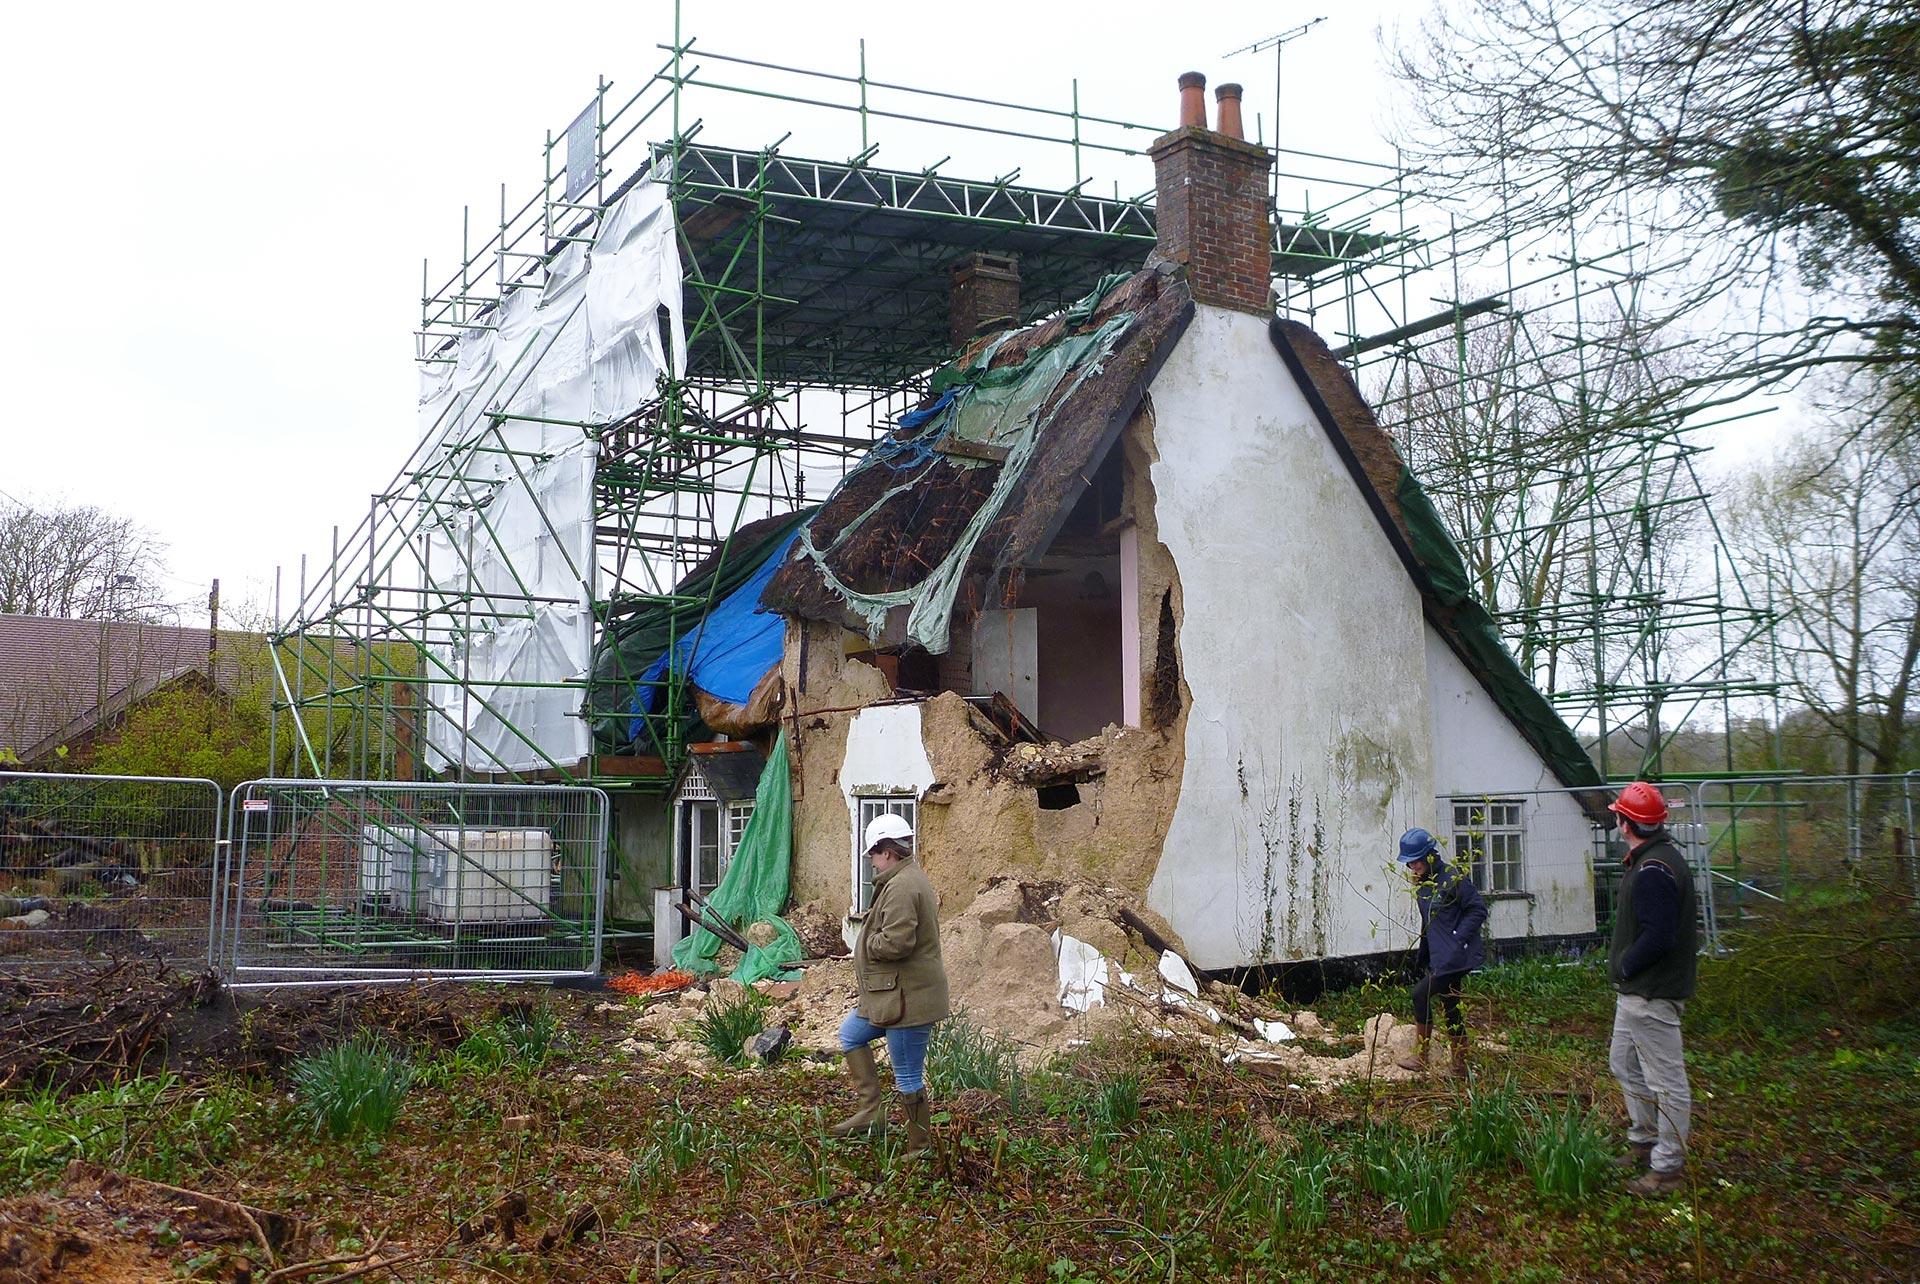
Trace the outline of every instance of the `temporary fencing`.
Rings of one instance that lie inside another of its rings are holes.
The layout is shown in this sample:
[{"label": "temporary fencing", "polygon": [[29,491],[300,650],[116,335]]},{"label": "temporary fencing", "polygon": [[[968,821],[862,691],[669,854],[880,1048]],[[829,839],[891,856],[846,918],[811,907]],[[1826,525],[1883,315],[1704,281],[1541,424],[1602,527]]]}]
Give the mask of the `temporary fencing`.
[{"label": "temporary fencing", "polygon": [[1745,920],[1768,915],[1792,896],[1827,889],[1871,890],[1920,900],[1920,870],[1914,854],[1915,813],[1920,810],[1920,772],[1901,775],[1863,775],[1742,777],[1697,784],[1699,818],[1708,835],[1716,899],[1722,914]]},{"label": "temporary fencing", "polygon": [[220,965],[237,987],[394,981],[440,977],[536,980],[591,976],[600,968],[609,805],[601,789],[555,785],[408,784],[308,780],[258,780],[236,787],[230,802],[231,851],[216,909]]},{"label": "temporary fencing", "polygon": [[177,967],[207,967],[212,949],[211,909],[221,831],[221,790],[215,782],[205,779],[14,772],[0,772],[0,970],[27,971],[111,958],[147,958]]}]

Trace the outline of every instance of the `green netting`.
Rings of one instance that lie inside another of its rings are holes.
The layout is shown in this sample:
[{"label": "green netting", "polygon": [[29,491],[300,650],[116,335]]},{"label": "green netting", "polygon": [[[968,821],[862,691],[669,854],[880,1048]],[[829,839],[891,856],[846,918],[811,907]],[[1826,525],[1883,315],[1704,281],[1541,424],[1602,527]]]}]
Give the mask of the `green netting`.
[{"label": "green netting", "polygon": [[718,564],[684,580],[673,592],[676,602],[655,602],[609,619],[593,655],[593,691],[624,693],[603,699],[621,700],[618,710],[594,709],[593,733],[602,752],[621,752],[635,746],[630,729],[634,715],[623,703],[633,692],[634,683],[677,639],[695,630],[711,606],[725,600],[799,524],[818,510],[816,505],[796,511],[785,521],[774,525],[749,544],[732,544]]},{"label": "green netting", "polygon": [[[757,785],[754,809],[727,870],[708,902],[729,924],[741,929],[762,921],[773,925],[778,937],[772,943],[750,949],[730,976],[745,985],[778,974],[784,979],[783,965],[803,957],[803,946],[791,927],[780,916],[790,894],[791,794],[786,736],[781,732]],[[673,947],[674,966],[701,976],[718,970],[713,960],[723,942],[702,927]]]},{"label": "green netting", "polygon": [[[944,558],[915,586],[883,593],[863,593],[842,582],[827,565],[829,554],[895,495],[918,485],[926,469],[889,488],[858,518],[844,526],[825,550],[817,547],[803,527],[795,548],[815,564],[823,582],[866,622],[869,639],[878,639],[889,609],[908,605],[907,637],[934,655],[947,651],[953,605],[975,546],[1022,478],[1051,419],[1087,378],[1096,373],[1136,317],[1123,311],[1088,333],[1066,335],[1013,365],[989,370],[988,364],[1011,333],[988,346],[967,365],[949,365],[935,375],[934,392],[955,391],[954,401],[936,435],[1000,447],[1008,452],[991,490]],[[1127,278],[1113,275],[1067,312],[1086,324],[1103,297]],[[1067,386],[1044,419],[1040,412],[1063,384]]]},{"label": "green netting", "polygon": [[1439,605],[1446,607],[1454,638],[1493,699],[1567,787],[1603,787],[1603,779],[1551,703],[1541,694],[1507,649],[1489,612],[1473,593],[1466,567],[1443,521],[1411,471],[1403,468],[1395,491],[1414,555],[1434,588]]}]

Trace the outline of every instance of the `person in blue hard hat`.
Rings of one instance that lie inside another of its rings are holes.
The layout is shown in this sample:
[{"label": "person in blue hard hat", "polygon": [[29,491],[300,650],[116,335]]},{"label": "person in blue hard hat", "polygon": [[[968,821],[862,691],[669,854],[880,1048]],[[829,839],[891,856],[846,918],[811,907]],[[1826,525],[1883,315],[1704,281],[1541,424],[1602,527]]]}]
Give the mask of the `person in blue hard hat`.
[{"label": "person in blue hard hat", "polygon": [[1487,905],[1467,872],[1441,860],[1438,841],[1426,829],[1415,827],[1400,837],[1397,860],[1411,878],[1422,925],[1415,968],[1419,976],[1412,993],[1416,1030],[1415,1049],[1395,1062],[1400,1068],[1417,1072],[1428,1068],[1433,1028],[1432,1006],[1438,1001],[1451,1045],[1451,1071],[1458,1076],[1467,1073],[1468,1039],[1459,1004],[1463,979],[1483,965],[1486,954],[1481,932],[1488,915]]}]

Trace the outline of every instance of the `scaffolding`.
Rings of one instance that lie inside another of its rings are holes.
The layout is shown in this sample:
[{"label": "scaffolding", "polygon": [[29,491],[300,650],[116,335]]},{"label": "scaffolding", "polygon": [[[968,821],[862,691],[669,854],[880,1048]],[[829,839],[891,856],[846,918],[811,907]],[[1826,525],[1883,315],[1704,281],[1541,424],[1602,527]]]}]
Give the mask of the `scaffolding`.
[{"label": "scaffolding", "polygon": [[[479,228],[466,213],[458,268],[438,279],[425,271],[417,355],[430,379],[478,336],[508,328],[518,293],[543,291],[646,184],[662,187],[684,291],[657,338],[664,367],[635,404],[569,419],[516,410],[512,391],[561,347],[551,333],[514,354],[458,435],[428,426],[415,453],[318,570],[277,588],[275,760],[313,777],[575,782],[659,792],[685,756],[686,685],[669,671],[651,713],[636,707],[637,673],[524,676],[475,668],[474,652],[507,629],[563,617],[591,647],[611,622],[652,606],[713,604],[675,596],[695,568],[724,568],[743,527],[823,498],[950,356],[949,269],[974,252],[1018,255],[1023,322],[1060,309],[1109,273],[1135,270],[1155,244],[1149,143],[1164,129],[1082,112],[1076,83],[1063,106],[1024,106],[870,77],[863,47],[855,74],[790,69],[710,50],[676,34],[655,71],[630,95],[603,80],[575,121],[546,138],[542,181]],[[1327,335],[1458,530],[1468,562],[1520,661],[1612,772],[1657,769],[1664,744],[1695,712],[1774,689],[1746,672],[1767,624],[1722,555],[1694,461],[1715,400],[1710,386],[1668,376],[1658,338],[1640,333],[1631,243],[1584,255],[1575,232],[1545,260],[1494,213],[1474,221],[1423,205],[1418,177],[1401,167],[1287,150],[1277,153],[1272,255],[1277,306]],[[602,738],[566,754],[513,716],[529,698],[557,699],[588,728],[628,720],[645,726],[621,754]],[[519,485],[530,497],[545,579],[522,573],[526,553],[486,520],[488,497]],[[592,461],[584,513],[548,512],[533,481],[577,453]],[[780,120],[775,139],[749,150],[708,141],[709,120]],[[1676,541],[1700,534],[1713,553],[1711,577],[1674,572]],[[1641,763],[1609,761],[1609,731],[1633,722],[1649,730]],[[892,165],[875,136],[897,130],[931,163]],[[992,179],[958,177],[953,157],[1000,170]],[[469,734],[489,718],[491,743]]]}]

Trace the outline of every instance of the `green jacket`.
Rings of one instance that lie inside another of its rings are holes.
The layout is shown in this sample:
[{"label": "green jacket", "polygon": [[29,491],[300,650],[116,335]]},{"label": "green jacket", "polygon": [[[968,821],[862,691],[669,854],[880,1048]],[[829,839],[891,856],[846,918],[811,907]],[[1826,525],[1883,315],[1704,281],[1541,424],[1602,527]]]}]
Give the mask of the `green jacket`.
[{"label": "green jacket", "polygon": [[859,992],[857,1010],[860,1016],[880,1027],[932,1025],[950,1013],[949,988],[940,950],[936,894],[922,869],[910,859],[874,876],[874,896],[854,948],[853,959]]}]

